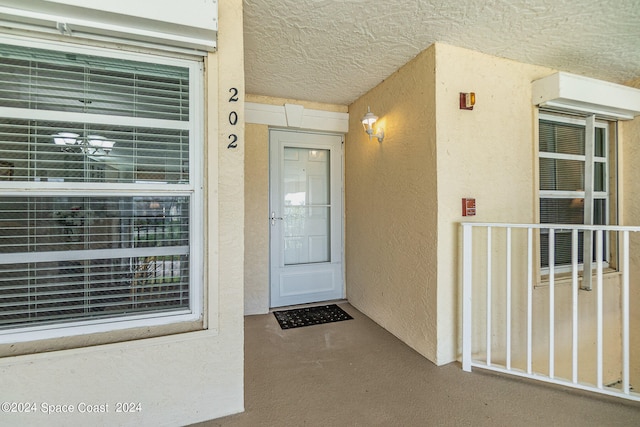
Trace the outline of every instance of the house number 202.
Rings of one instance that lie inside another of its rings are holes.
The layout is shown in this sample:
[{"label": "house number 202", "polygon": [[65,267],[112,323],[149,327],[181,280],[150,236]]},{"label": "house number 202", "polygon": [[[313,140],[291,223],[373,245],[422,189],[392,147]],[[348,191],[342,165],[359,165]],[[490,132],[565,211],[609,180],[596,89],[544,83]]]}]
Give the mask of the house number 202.
[{"label": "house number 202", "polygon": [[[234,133],[229,134],[228,138],[230,141],[227,147],[229,149],[234,149],[238,147],[238,136]],[[231,95],[228,102],[233,103],[238,102],[238,88],[233,87],[228,90]],[[236,126],[238,121],[238,115],[236,111],[232,110],[229,114],[228,119],[231,126]]]}]

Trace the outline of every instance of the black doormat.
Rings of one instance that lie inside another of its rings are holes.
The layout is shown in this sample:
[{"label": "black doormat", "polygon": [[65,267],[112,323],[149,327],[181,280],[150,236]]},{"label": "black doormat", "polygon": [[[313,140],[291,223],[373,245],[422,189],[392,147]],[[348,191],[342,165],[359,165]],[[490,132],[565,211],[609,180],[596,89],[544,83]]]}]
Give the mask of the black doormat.
[{"label": "black doormat", "polygon": [[287,329],[314,325],[353,319],[350,315],[336,305],[337,304],[328,305],[278,311],[273,312],[282,329]]}]

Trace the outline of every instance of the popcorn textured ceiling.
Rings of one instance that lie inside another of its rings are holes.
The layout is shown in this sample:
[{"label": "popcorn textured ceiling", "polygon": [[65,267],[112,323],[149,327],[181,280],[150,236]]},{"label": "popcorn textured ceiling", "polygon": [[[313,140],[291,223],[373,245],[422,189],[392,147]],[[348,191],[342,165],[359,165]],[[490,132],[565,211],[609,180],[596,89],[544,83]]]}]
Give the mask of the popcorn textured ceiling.
[{"label": "popcorn textured ceiling", "polygon": [[531,64],[540,65],[618,83],[625,83],[640,76],[640,0],[245,0],[244,8],[246,91],[252,94],[348,105],[382,81],[434,42],[441,42]]}]

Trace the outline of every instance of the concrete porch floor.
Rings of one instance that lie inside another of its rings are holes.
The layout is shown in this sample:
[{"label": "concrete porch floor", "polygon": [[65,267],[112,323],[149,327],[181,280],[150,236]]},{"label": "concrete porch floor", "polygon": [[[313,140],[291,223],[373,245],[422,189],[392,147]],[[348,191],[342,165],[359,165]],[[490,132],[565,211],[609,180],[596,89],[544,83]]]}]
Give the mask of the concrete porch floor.
[{"label": "concrete porch floor", "polygon": [[626,426],[640,425],[640,404],[618,399],[478,370],[465,374],[457,362],[438,368],[350,305],[345,303],[340,306],[353,316],[353,320],[281,331],[273,314],[245,317],[245,412],[195,425],[199,427],[226,426],[523,426]]}]

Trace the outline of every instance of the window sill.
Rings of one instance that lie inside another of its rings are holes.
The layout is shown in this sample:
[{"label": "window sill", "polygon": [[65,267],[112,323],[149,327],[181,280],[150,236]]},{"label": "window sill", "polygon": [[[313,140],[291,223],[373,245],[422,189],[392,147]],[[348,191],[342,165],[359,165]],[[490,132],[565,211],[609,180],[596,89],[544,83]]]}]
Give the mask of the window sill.
[{"label": "window sill", "polygon": [[81,335],[46,339],[33,341],[14,343],[0,344],[0,358],[16,356],[21,356],[49,352],[84,348],[103,345],[134,341],[205,330],[205,328],[202,320],[198,320],[162,325],[150,326]]},{"label": "window sill", "polygon": [[[572,285],[572,273],[570,272],[556,273],[555,276],[554,285]],[[622,273],[616,269],[611,267],[603,268],[603,276],[612,277],[618,275],[618,276]],[[549,286],[550,279],[548,274],[543,274],[545,275],[540,276],[540,280],[535,287],[545,287]],[[582,271],[580,271],[578,277],[578,282],[580,286],[583,280]],[[596,275],[595,270],[592,274],[595,284]]]}]

